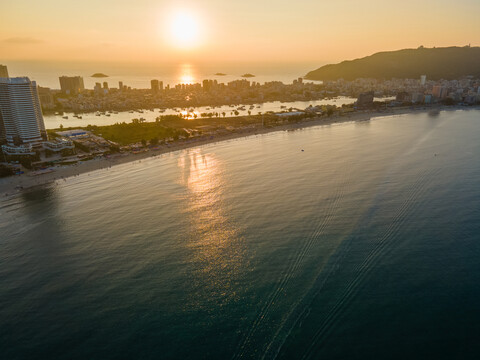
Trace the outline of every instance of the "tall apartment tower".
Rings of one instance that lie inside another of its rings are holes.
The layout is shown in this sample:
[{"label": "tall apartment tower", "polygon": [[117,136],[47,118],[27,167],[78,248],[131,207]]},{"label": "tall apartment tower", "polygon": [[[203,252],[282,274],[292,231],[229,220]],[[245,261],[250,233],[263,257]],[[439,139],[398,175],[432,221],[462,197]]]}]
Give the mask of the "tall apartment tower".
[{"label": "tall apartment tower", "polygon": [[0,78],[0,137],[6,140],[8,146],[31,145],[40,144],[42,141],[47,139],[44,122],[39,99],[36,82],[31,80],[27,77],[18,77],[14,78]]},{"label": "tall apartment tower", "polygon": [[7,78],[9,77],[8,73],[7,66],[3,65],[0,64],[0,78]]},{"label": "tall apartment tower", "polygon": [[155,93],[159,92],[160,88],[159,87],[159,81],[155,79],[154,79],[152,80],[151,81],[151,91]]},{"label": "tall apartment tower", "polygon": [[60,78],[59,76],[60,85],[62,92],[68,95],[76,95],[80,92],[84,90],[84,84],[83,77],[79,76],[75,76],[71,77],[67,76],[61,76]]}]

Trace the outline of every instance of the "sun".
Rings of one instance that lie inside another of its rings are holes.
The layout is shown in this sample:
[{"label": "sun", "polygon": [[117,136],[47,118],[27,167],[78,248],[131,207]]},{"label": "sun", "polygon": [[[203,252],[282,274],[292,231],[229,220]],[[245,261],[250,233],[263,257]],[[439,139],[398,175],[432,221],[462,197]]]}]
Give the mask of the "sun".
[{"label": "sun", "polygon": [[176,47],[183,49],[190,49],[194,48],[198,46],[201,39],[200,34],[200,25],[198,19],[194,14],[184,11],[173,14],[170,21],[169,34],[171,43]]}]

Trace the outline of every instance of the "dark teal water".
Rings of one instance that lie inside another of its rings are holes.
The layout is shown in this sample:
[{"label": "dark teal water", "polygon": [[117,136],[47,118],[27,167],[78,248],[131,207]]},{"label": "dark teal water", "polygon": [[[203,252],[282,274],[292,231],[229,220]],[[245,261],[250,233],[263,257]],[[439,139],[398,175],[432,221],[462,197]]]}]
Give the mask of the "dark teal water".
[{"label": "dark teal water", "polygon": [[263,135],[196,148],[80,176],[61,183],[0,200],[0,359],[343,359],[480,358],[480,111],[455,111],[432,117],[425,114],[409,115]]}]

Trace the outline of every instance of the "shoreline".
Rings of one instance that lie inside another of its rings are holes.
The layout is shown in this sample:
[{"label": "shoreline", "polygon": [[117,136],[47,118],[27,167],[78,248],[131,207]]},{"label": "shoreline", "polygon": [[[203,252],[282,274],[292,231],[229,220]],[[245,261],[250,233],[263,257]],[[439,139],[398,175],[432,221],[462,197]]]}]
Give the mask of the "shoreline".
[{"label": "shoreline", "polygon": [[480,109],[476,106],[466,108],[462,106],[439,106],[441,107],[404,108],[390,109],[381,112],[377,111],[356,112],[351,114],[343,115],[335,115],[331,117],[321,118],[316,118],[312,120],[302,121],[298,123],[286,124],[269,128],[254,128],[246,130],[237,131],[211,138],[206,138],[195,141],[176,143],[169,147],[156,150],[150,149],[144,152],[137,154],[125,154],[113,155],[109,158],[95,159],[77,163],[77,164],[58,167],[52,172],[42,174],[34,176],[30,174],[25,174],[17,175],[0,179],[0,195],[4,197],[15,194],[19,192],[59,181],[67,181],[68,178],[82,174],[108,168],[117,165],[128,163],[173,152],[235,139],[240,138],[266,134],[281,131],[286,131],[311,127],[318,126],[370,120],[374,118],[420,113],[426,113],[433,110],[433,111]]}]

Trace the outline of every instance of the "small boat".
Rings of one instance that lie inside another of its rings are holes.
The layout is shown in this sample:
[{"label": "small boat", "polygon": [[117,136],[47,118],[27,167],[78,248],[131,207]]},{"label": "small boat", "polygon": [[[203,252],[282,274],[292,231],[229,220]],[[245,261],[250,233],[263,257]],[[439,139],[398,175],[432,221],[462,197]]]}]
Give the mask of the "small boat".
[{"label": "small boat", "polygon": [[68,119],[68,116],[63,116],[62,118],[64,119]]}]

